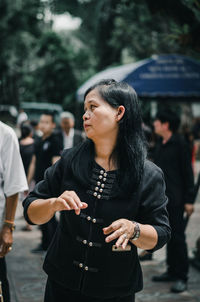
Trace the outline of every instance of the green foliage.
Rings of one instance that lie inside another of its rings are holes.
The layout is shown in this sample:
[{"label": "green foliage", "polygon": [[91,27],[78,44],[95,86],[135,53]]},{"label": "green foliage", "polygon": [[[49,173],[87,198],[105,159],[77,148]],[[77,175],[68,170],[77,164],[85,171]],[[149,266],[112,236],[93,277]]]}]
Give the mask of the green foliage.
[{"label": "green foliage", "polygon": [[180,53],[193,56],[199,59],[200,47],[200,4],[199,0],[171,0],[167,1],[159,0],[154,1],[150,0],[100,0],[96,1],[92,0],[88,1],[80,0],[62,1],[54,0],[54,6],[56,11],[63,12],[68,11],[73,15],[81,18],[82,22],[79,32],[79,37],[83,43],[89,45],[96,58],[96,69],[102,69],[107,66],[123,63],[127,58],[134,60],[145,58],[157,53]]},{"label": "green foliage", "polygon": [[43,35],[40,43],[40,47],[38,51],[38,55],[43,57],[44,61],[41,67],[36,70],[36,75],[40,80],[40,86],[37,87],[37,99],[42,101],[43,100],[51,102],[56,103],[62,104],[66,96],[74,92],[76,87],[75,84],[75,79],[73,74],[72,69],[69,63],[68,54],[66,50],[63,46],[61,40],[57,34],[52,32],[48,32]]},{"label": "green foliage", "polygon": [[61,38],[51,30],[51,24],[44,21],[46,6],[45,1],[33,0],[21,0],[19,1],[1,1],[0,6],[0,78],[1,78],[0,87],[1,103],[5,103],[18,105],[24,101],[43,101],[54,102],[62,104],[68,94],[75,93],[76,87],[76,81],[68,57],[67,48],[63,46]]},{"label": "green foliage", "polygon": [[40,0],[29,0],[28,5],[26,1],[11,1],[1,0],[0,5],[0,80],[1,78],[0,87],[1,103],[19,104],[20,95],[20,85],[24,72],[29,64],[28,58],[30,52],[36,44],[36,39],[41,33],[40,28],[43,23],[43,20],[37,20],[37,14],[41,11]]},{"label": "green foliage", "polygon": [[[167,1],[159,0],[67,0],[0,0],[0,89],[1,103],[18,104],[23,101],[42,101],[55,102],[63,105],[67,109],[75,110],[75,91],[82,83],[99,70],[108,66],[121,64],[148,57],[153,54],[166,53],[179,53],[192,56],[198,59],[200,58],[200,0],[171,0]],[[55,33],[52,29],[52,20],[47,21],[46,16],[47,11],[56,14],[67,12],[81,19],[81,27],[75,31],[70,31]]]}]

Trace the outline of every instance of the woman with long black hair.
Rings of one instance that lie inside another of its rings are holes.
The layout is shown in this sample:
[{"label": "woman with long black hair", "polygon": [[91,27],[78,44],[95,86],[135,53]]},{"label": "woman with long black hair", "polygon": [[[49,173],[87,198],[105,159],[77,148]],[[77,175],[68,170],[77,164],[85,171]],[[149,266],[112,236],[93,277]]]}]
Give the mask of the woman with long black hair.
[{"label": "woman with long black hair", "polygon": [[170,239],[170,230],[166,208],[167,199],[165,195],[165,186],[161,170],[146,159],[146,149],[141,126],[142,122],[136,92],[127,83],[118,83],[113,80],[102,80],[86,91],[85,96],[83,122],[86,135],[88,139],[80,145],[65,151],[58,162],[46,171],[44,180],[37,184],[35,188],[24,201],[24,210],[27,221],[34,224],[43,224],[50,220],[57,210],[61,212],[59,226],[48,250],[44,264],[44,269],[48,276],[45,295],[45,302],[57,301],[114,302],[134,302],[135,292],[142,290],[142,274],[137,253],[137,247],[153,251],[162,247]]}]

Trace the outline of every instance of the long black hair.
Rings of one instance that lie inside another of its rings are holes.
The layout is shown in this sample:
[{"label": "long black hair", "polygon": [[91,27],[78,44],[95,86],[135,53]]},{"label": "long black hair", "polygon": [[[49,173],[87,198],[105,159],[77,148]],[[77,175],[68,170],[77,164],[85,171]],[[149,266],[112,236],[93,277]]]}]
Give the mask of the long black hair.
[{"label": "long black hair", "polygon": [[[125,113],[119,123],[119,128],[116,146],[111,156],[117,161],[118,172],[118,193],[125,193],[127,194],[136,190],[140,182],[143,172],[144,164],[146,157],[146,145],[144,135],[142,128],[142,121],[139,104],[136,92],[131,86],[124,82],[117,82],[111,79],[106,80],[102,80],[89,88],[85,93],[84,98],[85,99],[88,93],[95,89],[103,99],[105,101],[114,108],[118,108],[122,104],[125,108]],[[90,147],[92,144],[90,141]]]}]

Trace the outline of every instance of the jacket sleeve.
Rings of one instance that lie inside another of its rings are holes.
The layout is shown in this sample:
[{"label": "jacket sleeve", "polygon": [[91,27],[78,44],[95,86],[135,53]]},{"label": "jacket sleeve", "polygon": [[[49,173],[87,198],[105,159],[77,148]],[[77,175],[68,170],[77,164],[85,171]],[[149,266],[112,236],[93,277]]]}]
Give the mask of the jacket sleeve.
[{"label": "jacket sleeve", "polygon": [[60,193],[61,181],[62,183],[63,166],[64,166],[62,161],[63,159],[62,158],[59,160],[53,165],[45,171],[44,179],[38,183],[36,185],[33,191],[32,190],[23,202],[24,212],[24,216],[26,220],[29,224],[33,224],[30,220],[28,216],[27,211],[29,206],[34,200],[41,199],[46,199],[50,198],[57,197],[62,193]]},{"label": "jacket sleeve", "polygon": [[156,245],[150,252],[153,252],[161,248],[170,240],[171,230],[169,224],[168,213],[166,208],[168,200],[165,194],[165,183],[163,173],[160,168],[152,163],[148,163],[145,170],[144,175],[141,186],[140,201],[140,205],[138,214],[137,219],[138,222],[144,224],[148,224],[154,227],[157,232],[158,236],[158,241]]}]

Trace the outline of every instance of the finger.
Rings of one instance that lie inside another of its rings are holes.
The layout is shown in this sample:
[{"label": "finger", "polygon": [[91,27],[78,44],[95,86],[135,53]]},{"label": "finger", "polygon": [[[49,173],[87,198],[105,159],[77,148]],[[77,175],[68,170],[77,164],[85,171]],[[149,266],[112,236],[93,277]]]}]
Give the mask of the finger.
[{"label": "finger", "polygon": [[116,243],[116,245],[118,248],[121,244],[122,246],[122,244],[126,238],[125,237],[123,233],[118,239]]},{"label": "finger", "polygon": [[[79,209],[83,208],[83,205],[77,194],[73,191],[66,191],[60,196],[63,198],[67,200],[67,201],[69,200],[73,200],[73,201],[75,204],[78,210]],[[73,209],[75,209],[74,207],[73,205]]]},{"label": "finger", "polygon": [[0,258],[4,257],[3,256],[2,251],[2,243],[0,246]]},{"label": "finger", "polygon": [[69,192],[71,193],[74,200],[75,201],[78,208],[82,208],[82,206],[83,206],[81,201],[78,196],[74,191]]},{"label": "finger", "polygon": [[75,214],[78,215],[80,214],[80,209],[76,210],[75,209]]},{"label": "finger", "polygon": [[70,207],[71,209],[78,210],[79,208],[76,203],[73,197],[72,197],[68,195],[69,196],[62,196],[63,200],[64,198],[65,200]]},{"label": "finger", "polygon": [[[66,200],[61,197],[58,197],[57,200],[57,202],[60,202],[60,207],[62,207],[62,209],[60,208],[59,210],[72,210],[71,206],[68,204]],[[82,209],[84,209],[88,207],[88,204],[84,202],[82,202]]]},{"label": "finger", "polygon": [[115,222],[113,223],[109,226],[104,228],[103,229],[104,234],[107,235],[116,230],[120,228],[122,226],[118,223]]},{"label": "finger", "polygon": [[12,246],[8,246],[6,252],[6,254],[10,252],[11,252],[12,248]]},{"label": "finger", "polygon": [[8,249],[9,253],[12,249],[12,246],[9,246]]},{"label": "finger", "polygon": [[4,257],[8,252],[8,248],[10,247],[5,244],[3,244],[2,247],[1,253]]},{"label": "finger", "polygon": [[105,241],[108,243],[109,242],[114,241],[112,240],[116,239],[123,234],[122,229],[121,228],[117,230],[110,235],[106,237]]},{"label": "finger", "polygon": [[71,208],[66,201],[66,200],[60,197],[58,197],[56,201],[57,202],[59,203],[59,211],[66,210],[71,210]]},{"label": "finger", "polygon": [[76,210],[75,211],[76,215],[79,215],[81,211],[82,208],[83,209],[84,209],[88,207],[88,204],[83,202],[82,201],[82,206],[81,209],[80,209]]},{"label": "finger", "polygon": [[84,202],[82,202],[82,209],[84,209],[88,207],[88,204]]},{"label": "finger", "polygon": [[123,243],[122,246],[123,249],[125,249],[128,243],[129,239],[126,238]]}]

